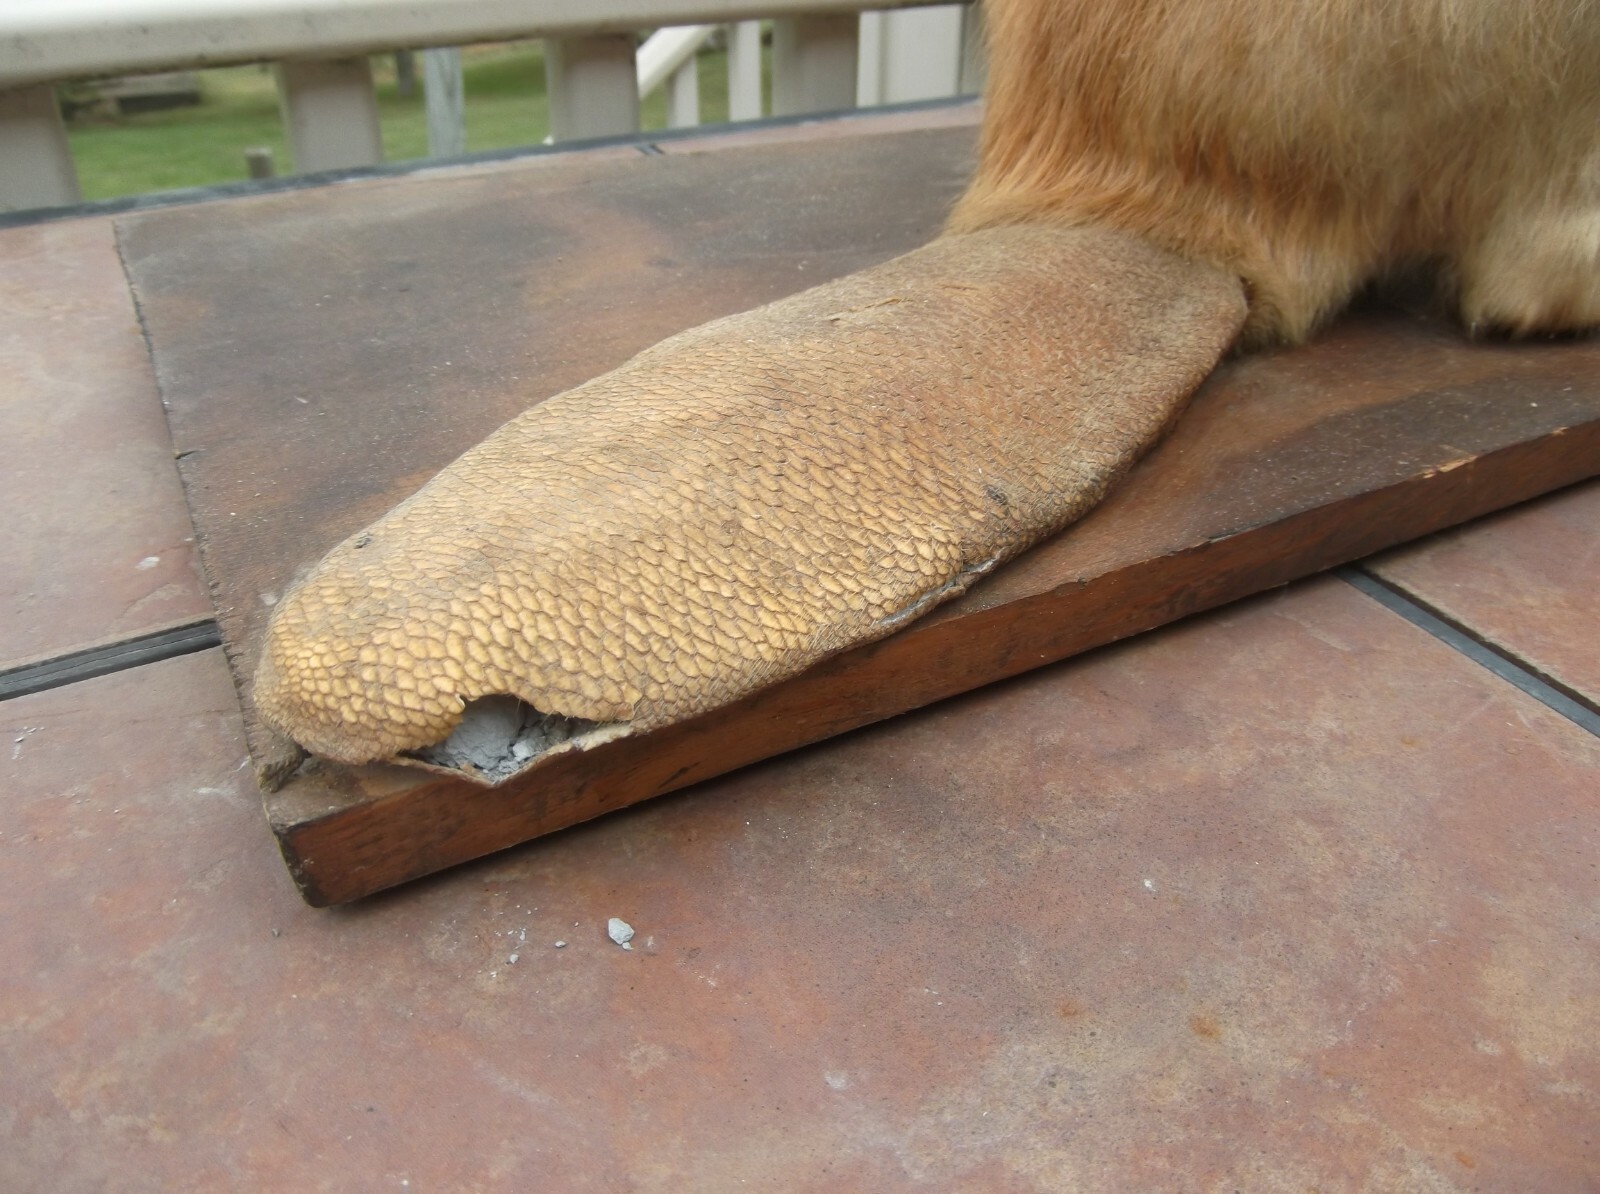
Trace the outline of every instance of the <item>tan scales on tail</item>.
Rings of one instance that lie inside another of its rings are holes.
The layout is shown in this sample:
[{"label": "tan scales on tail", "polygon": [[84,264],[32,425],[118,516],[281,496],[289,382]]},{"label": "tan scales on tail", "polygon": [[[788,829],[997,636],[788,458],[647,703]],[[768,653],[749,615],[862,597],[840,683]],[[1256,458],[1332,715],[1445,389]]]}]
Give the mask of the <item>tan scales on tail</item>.
[{"label": "tan scales on tail", "polygon": [[336,549],[273,616],[257,696],[263,714],[318,754],[353,764],[418,749],[449,734],[467,701],[511,693],[548,715],[645,729],[705,711],[794,673],[849,645],[881,636],[1086,510],[1165,424],[1235,335],[1246,311],[1237,281],[1114,232],[1013,228],[947,238],[885,265],[671,338],[609,374],[532,409],[458,460],[412,499]]}]

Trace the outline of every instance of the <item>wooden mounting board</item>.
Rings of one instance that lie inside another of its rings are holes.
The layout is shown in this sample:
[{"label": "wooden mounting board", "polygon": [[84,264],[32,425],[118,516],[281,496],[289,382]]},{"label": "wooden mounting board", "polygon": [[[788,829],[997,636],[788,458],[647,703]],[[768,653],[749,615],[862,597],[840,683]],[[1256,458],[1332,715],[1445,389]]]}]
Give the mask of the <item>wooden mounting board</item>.
[{"label": "wooden mounting board", "polygon": [[[670,332],[885,258],[931,236],[970,163],[971,131],[954,129],[681,157],[591,155],[475,175],[410,178],[127,217],[118,230],[144,318],[254,755],[273,749],[250,704],[250,673],[269,605],[301,566],[411,492],[440,466],[523,407],[612,366]],[[265,801],[268,816],[304,898],[316,906],[347,901],[727,771],[1312,573],[1600,473],[1600,349],[1589,343],[1466,345],[1451,329],[1392,311],[1349,317],[1310,347],[1233,362],[1209,381],[1174,434],[1086,521],[909,629],[701,720],[552,761],[516,782],[494,790],[397,767],[308,766]]]}]

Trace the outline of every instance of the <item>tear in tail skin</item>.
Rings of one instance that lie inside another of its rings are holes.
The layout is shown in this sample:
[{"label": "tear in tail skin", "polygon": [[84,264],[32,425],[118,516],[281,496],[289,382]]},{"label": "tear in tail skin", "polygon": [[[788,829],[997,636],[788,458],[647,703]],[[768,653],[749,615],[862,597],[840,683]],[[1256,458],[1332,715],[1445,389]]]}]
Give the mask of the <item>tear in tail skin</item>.
[{"label": "tear in tail skin", "polygon": [[394,511],[338,546],[274,608],[253,695],[265,721],[314,753],[348,764],[399,758],[448,737],[469,701],[514,695],[544,715],[644,731],[712,710],[894,629],[969,585],[979,574],[1081,516],[1159,435],[1233,341],[1247,316],[1242,284],[1233,276],[1107,229],[1014,226],[946,236],[913,253],[770,305],[673,336],[612,372],[528,410],[461,457]]}]

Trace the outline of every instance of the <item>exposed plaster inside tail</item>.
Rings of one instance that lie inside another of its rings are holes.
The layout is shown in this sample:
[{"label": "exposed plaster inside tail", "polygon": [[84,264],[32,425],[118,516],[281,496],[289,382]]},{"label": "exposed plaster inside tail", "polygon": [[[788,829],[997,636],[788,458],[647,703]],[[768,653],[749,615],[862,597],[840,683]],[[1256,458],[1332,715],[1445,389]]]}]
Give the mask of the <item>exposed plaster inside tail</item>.
[{"label": "exposed plaster inside tail", "polygon": [[626,735],[630,728],[626,723],[604,723],[546,713],[510,695],[495,695],[468,702],[455,730],[441,742],[408,753],[401,761],[410,761],[489,785],[500,784],[548,756],[574,749],[584,750]]}]

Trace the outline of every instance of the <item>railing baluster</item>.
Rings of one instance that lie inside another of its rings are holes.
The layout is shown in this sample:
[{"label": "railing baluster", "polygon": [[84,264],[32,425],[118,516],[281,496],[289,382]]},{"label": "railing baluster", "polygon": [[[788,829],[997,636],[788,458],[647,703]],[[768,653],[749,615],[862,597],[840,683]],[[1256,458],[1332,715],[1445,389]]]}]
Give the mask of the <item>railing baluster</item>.
[{"label": "railing baluster", "polygon": [[424,99],[427,124],[429,157],[455,157],[466,153],[464,121],[464,93],[460,51],[457,47],[423,50]]},{"label": "railing baluster", "polygon": [[986,81],[986,47],[984,29],[984,10],[981,0],[973,0],[964,10],[962,20],[962,48],[958,87],[958,94],[969,95],[981,94]]},{"label": "railing baluster", "polygon": [[761,25],[760,21],[741,21],[727,27],[729,119],[735,121],[758,119],[762,116],[762,88]]},{"label": "railing baluster", "polygon": [[774,21],[773,61],[773,112],[780,115],[839,110],[855,107],[858,57],[858,15],[851,13],[786,17]]},{"label": "railing baluster", "polygon": [[78,182],[53,86],[44,84],[0,91],[0,211],[76,203],[80,198]]},{"label": "railing baluster", "polygon": [[861,72],[858,101],[862,106],[923,100],[957,93],[962,51],[962,8],[956,4],[877,13],[861,14],[862,35]]},{"label": "railing baluster", "polygon": [[639,130],[639,110],[633,35],[622,34],[545,41],[545,50],[551,136],[556,142],[631,133]]},{"label": "railing baluster", "polygon": [[293,59],[278,63],[278,80],[283,118],[296,172],[302,173],[373,165],[383,161],[382,144],[369,60],[365,57],[333,59]]},{"label": "railing baluster", "polygon": [[698,66],[696,56],[691,55],[670,77],[667,99],[667,123],[670,128],[694,127],[700,123],[699,105]]}]

